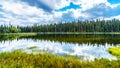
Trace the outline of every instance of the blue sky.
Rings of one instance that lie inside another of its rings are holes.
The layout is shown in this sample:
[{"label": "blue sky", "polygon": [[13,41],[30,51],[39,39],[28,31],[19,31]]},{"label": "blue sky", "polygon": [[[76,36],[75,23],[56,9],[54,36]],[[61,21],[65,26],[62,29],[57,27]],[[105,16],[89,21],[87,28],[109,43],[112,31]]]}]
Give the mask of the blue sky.
[{"label": "blue sky", "polygon": [[110,4],[115,4],[120,3],[120,0],[108,0],[108,2],[112,3]]},{"label": "blue sky", "polygon": [[103,18],[107,20],[110,19],[117,18],[115,19],[120,19],[120,0],[0,0],[0,24],[5,24],[7,25],[10,20],[11,22],[11,24],[14,25],[22,25],[20,26],[32,25],[36,23],[40,24],[44,24],[59,23],[61,21],[65,22],[69,21],[78,20],[87,20]]},{"label": "blue sky", "polygon": [[64,7],[60,9],[55,10],[58,11],[66,11],[70,9],[77,9],[81,8],[80,5],[76,5],[71,2],[69,5]]}]

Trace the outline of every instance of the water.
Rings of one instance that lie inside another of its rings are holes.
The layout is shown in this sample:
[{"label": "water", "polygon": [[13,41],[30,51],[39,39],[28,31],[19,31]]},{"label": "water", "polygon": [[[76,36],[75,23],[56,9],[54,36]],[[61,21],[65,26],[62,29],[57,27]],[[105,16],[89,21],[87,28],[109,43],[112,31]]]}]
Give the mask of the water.
[{"label": "water", "polygon": [[[52,35],[44,35],[28,36],[17,36],[13,35],[15,36],[0,35],[0,52],[12,51],[14,50],[21,49],[26,51],[29,52],[32,50],[42,50],[48,53],[56,54],[61,55],[68,55],[77,56],[81,59],[84,60],[88,59],[86,60],[92,60],[96,58],[104,58],[111,59],[115,59],[117,58],[108,53],[107,49],[112,46],[118,46],[120,43],[120,35],[84,35],[86,34],[82,35],[54,35],[50,34]],[[31,49],[28,48],[32,47],[34,46],[37,48]]]}]

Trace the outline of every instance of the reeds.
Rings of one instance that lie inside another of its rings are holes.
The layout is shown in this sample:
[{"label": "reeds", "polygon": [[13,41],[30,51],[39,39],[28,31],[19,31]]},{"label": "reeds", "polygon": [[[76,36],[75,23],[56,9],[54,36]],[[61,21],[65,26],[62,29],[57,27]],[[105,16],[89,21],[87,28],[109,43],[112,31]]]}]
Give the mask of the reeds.
[{"label": "reeds", "polygon": [[119,68],[120,66],[120,61],[118,60],[112,60],[112,61],[105,59],[96,59],[93,61],[79,61],[81,60],[76,57],[67,56],[65,57],[57,55],[49,54],[28,54],[25,52],[18,50],[15,51],[11,52],[6,52],[0,53],[0,68]]}]

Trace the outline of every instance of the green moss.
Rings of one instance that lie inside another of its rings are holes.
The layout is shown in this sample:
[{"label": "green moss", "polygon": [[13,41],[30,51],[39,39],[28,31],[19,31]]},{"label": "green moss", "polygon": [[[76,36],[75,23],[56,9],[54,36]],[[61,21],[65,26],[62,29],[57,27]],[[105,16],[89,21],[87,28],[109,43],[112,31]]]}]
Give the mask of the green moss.
[{"label": "green moss", "polygon": [[47,54],[28,54],[19,50],[15,50],[17,51],[9,52],[0,53],[0,68],[118,68],[120,67],[120,63],[119,65],[120,61],[119,60],[115,60],[111,61],[106,59],[96,59],[93,61],[81,61],[76,57],[71,57],[69,56],[65,57],[57,55]]},{"label": "green moss", "polygon": [[111,54],[119,58],[120,58],[120,47],[110,47],[108,50],[110,54]]}]

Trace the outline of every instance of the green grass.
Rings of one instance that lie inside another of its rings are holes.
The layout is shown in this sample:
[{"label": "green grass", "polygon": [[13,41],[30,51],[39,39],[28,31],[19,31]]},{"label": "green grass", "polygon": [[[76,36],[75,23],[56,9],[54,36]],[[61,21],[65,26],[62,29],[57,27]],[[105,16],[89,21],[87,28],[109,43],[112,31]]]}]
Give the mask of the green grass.
[{"label": "green grass", "polygon": [[111,54],[119,58],[120,58],[120,47],[110,47],[108,50],[110,54]]},{"label": "green grass", "polygon": [[57,55],[47,54],[28,54],[19,50],[15,50],[17,51],[10,52],[6,52],[0,53],[0,68],[119,68],[120,66],[120,62],[119,60],[115,60],[111,61],[106,59],[96,59],[93,61],[80,61],[77,57],[73,57],[67,56],[65,57]]}]

